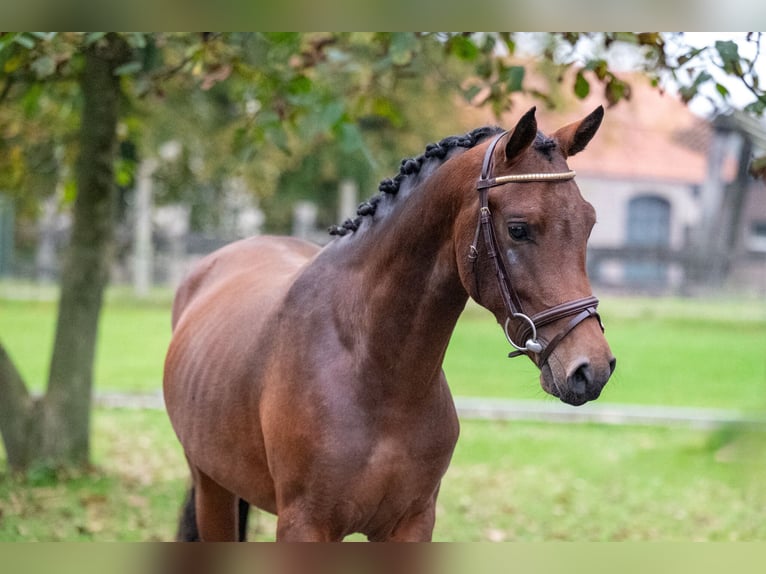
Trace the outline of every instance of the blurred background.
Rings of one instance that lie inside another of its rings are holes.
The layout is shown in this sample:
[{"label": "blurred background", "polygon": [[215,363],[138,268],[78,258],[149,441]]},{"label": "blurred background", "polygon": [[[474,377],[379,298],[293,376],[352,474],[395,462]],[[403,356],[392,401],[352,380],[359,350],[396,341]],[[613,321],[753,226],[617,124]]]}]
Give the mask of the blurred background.
[{"label": "blurred background", "polygon": [[[617,373],[597,404],[567,409],[543,394],[533,365],[504,361],[504,338],[489,314],[471,304],[458,325],[444,366],[463,419],[463,435],[443,488],[435,537],[444,540],[756,540],[766,536],[766,487],[754,477],[765,468],[762,415],[766,402],[766,104],[762,33],[202,33],[1,33],[0,38],[0,424],[5,452],[0,451],[0,540],[171,540],[187,476],[182,454],[162,410],[161,383],[173,290],[195,260],[233,240],[264,233],[290,234],[323,244],[331,239],[326,228],[355,215],[357,204],[376,193],[379,180],[396,174],[401,159],[421,154],[427,143],[489,123],[509,127],[534,104],[541,130],[549,133],[605,104],[605,122],[587,150],[570,159],[582,193],[599,214],[587,250],[589,273],[618,363]],[[257,539],[273,538],[273,518],[256,513],[250,530]]]},{"label": "blurred background", "polygon": [[[541,129],[551,131],[603,104],[610,106],[601,132],[587,153],[572,159],[582,191],[601,216],[591,240],[590,269],[594,283],[612,288],[676,294],[723,287],[760,294],[766,289],[766,204],[762,181],[749,174],[750,160],[766,153],[762,93],[757,86],[759,36],[600,34],[421,35],[403,34],[128,34],[124,61],[114,67],[120,79],[114,174],[116,186],[112,282],[133,285],[139,295],[154,285],[174,286],[193,260],[227,242],[258,233],[296,234],[323,243],[330,240],[325,228],[355,214],[356,204],[377,191],[377,181],[396,172],[400,158],[419,154],[426,143],[488,123],[508,125],[530,106],[537,105]],[[50,283],[59,277],[63,252],[71,232],[83,91],[77,83],[85,49],[104,39],[98,35],[3,35],[2,148],[0,168],[0,274],[9,277]]]}]

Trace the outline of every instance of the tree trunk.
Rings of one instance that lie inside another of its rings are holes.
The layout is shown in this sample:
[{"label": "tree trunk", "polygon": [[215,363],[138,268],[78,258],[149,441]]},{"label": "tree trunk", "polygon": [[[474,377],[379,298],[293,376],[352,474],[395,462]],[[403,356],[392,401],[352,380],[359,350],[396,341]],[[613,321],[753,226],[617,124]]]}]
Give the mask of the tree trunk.
[{"label": "tree trunk", "polygon": [[7,456],[8,465],[14,470],[21,470],[27,467],[28,459],[28,451],[27,447],[33,402],[21,377],[1,343],[0,344],[0,429]]},{"label": "tree trunk", "polygon": [[[118,35],[111,34],[85,50],[85,61],[80,83],[84,103],[80,126],[80,146],[76,177],[78,193],[74,204],[72,234],[61,277],[61,291],[53,353],[51,360],[47,392],[41,400],[32,402],[20,376],[3,350],[0,354],[0,415],[6,420],[0,425],[8,454],[8,462],[16,471],[37,463],[56,466],[83,466],[88,464],[92,376],[99,316],[111,260],[116,201],[113,167],[117,143],[116,131],[120,96],[120,81],[113,71],[127,59],[128,47]],[[8,397],[4,396],[6,389],[11,391]]]},{"label": "tree trunk", "polygon": [[81,465],[88,463],[92,375],[103,292],[107,283],[112,252],[116,197],[113,167],[117,143],[117,128],[120,94],[120,79],[114,73],[115,68],[123,62],[127,48],[119,37],[110,34],[105,43],[86,52],[85,67],[80,82],[84,102],[80,130],[80,151],[76,174],[78,192],[74,206],[72,236],[62,273],[59,311],[47,392],[44,399],[40,455],[48,462]]}]

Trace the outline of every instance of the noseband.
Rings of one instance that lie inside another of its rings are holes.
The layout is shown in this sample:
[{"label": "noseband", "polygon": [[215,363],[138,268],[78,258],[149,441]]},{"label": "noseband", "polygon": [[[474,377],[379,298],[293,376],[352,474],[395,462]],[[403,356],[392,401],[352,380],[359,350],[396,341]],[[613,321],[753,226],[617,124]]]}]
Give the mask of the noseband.
[{"label": "noseband", "polygon": [[[516,174],[496,177],[492,177],[492,164],[494,151],[499,141],[507,132],[503,132],[495,137],[488,147],[483,160],[481,175],[477,183],[480,203],[479,219],[473,243],[470,247],[469,260],[475,265],[479,255],[478,246],[479,237],[483,236],[488,256],[493,263],[500,293],[507,313],[504,329],[507,340],[516,350],[510,353],[508,357],[536,354],[538,367],[542,367],[558,344],[579,324],[590,317],[596,317],[603,332],[604,328],[597,310],[598,298],[591,296],[572,300],[549,308],[532,316],[525,314],[519,298],[514,288],[509,271],[496,239],[496,234],[488,205],[488,193],[490,188],[511,182],[565,181],[575,178],[575,172]],[[539,328],[565,318],[571,317],[570,321],[549,342],[536,334]],[[512,319],[522,320],[522,325],[515,333],[517,341],[524,341],[523,345],[517,345],[508,330]]]}]

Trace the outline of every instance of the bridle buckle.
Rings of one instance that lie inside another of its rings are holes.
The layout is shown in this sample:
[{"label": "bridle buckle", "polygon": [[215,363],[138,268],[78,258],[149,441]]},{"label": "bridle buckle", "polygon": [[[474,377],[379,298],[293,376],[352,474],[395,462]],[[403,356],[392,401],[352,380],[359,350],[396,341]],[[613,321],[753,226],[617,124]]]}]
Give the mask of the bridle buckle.
[{"label": "bridle buckle", "polygon": [[527,322],[532,332],[530,338],[527,339],[523,347],[516,344],[513,340],[508,331],[508,329],[511,318],[510,315],[506,320],[504,326],[504,333],[510,345],[523,354],[524,353],[542,353],[543,347],[537,338],[536,326],[530,317],[522,313],[519,312],[511,314],[513,318],[520,318]]}]

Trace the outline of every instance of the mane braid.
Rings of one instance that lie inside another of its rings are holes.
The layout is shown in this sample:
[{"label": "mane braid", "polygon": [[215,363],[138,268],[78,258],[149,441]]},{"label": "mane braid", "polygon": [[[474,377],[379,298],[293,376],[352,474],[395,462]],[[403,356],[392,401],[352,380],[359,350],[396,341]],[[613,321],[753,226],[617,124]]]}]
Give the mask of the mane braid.
[{"label": "mane braid", "polygon": [[334,225],[329,228],[330,235],[342,236],[358,230],[364,217],[372,216],[376,213],[378,205],[386,196],[396,196],[404,182],[418,175],[424,163],[434,158],[443,161],[452,150],[459,148],[470,149],[489,137],[502,132],[502,128],[494,126],[484,126],[473,130],[463,135],[446,137],[437,143],[432,143],[427,145],[423,154],[414,158],[406,158],[401,161],[399,172],[396,176],[382,180],[379,185],[379,193],[359,205],[357,211],[357,217],[347,220],[340,225]]}]

